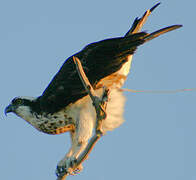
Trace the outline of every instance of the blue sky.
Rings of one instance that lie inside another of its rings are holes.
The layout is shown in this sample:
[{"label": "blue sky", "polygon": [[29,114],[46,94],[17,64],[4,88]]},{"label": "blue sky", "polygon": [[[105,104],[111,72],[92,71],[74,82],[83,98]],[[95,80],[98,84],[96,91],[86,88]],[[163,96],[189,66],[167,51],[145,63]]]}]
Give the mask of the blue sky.
[{"label": "blue sky", "polygon": [[[52,180],[56,179],[54,172],[58,161],[64,156],[70,146],[69,136],[65,134],[54,136],[41,133],[33,128],[23,120],[11,114],[6,118],[3,113],[4,109],[14,96],[37,96],[41,94],[67,57],[80,50],[89,43],[107,38],[122,36],[126,33],[135,17],[143,14],[145,10],[152,7],[158,1],[146,0],[139,0],[135,1],[127,0],[102,0],[96,1],[92,0],[76,1],[62,0],[54,1],[50,0],[34,1],[16,0],[0,1],[0,77],[1,81],[0,126],[0,138],[1,142],[0,155],[0,179],[7,180],[15,179],[42,180]],[[126,93],[127,101],[125,111],[126,122],[119,128],[107,134],[96,146],[89,158],[84,164],[84,171],[79,175],[68,179],[83,180],[91,179],[98,180],[117,179],[150,180],[196,180],[196,174],[196,115],[195,105],[196,92],[186,92],[174,94],[164,94]],[[168,90],[184,88],[195,88],[196,63],[195,58],[195,32],[196,26],[195,1],[161,0],[162,4],[153,13],[148,20],[143,29],[150,32],[172,24],[183,24],[183,28],[162,36],[140,47],[134,57],[131,72],[124,87],[132,89],[151,90]]]}]

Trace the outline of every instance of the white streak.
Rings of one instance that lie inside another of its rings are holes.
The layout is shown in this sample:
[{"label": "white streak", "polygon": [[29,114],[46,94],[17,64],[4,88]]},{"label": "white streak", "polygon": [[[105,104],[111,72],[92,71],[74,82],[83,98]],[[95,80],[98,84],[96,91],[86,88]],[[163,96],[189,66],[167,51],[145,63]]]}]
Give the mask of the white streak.
[{"label": "white streak", "polygon": [[131,66],[132,60],[132,55],[130,55],[126,58],[128,58],[128,61],[124,64],[123,65],[121,69],[116,73],[118,73],[122,75],[127,76],[129,74]]}]

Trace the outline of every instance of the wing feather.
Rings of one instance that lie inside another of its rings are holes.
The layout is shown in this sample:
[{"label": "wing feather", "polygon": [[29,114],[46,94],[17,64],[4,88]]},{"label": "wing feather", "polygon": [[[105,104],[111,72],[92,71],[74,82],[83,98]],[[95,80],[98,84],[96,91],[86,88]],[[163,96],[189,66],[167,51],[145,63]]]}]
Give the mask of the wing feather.
[{"label": "wing feather", "polygon": [[[83,66],[85,72],[89,80],[93,87],[103,78],[119,70],[123,64],[127,61],[127,56],[134,53],[137,47],[144,42],[143,37],[147,34],[143,32],[126,37],[123,37],[108,39],[87,45],[83,50],[78,53],[73,55],[79,58]],[[39,98],[40,106],[43,112],[53,113],[56,112],[70,104],[75,102],[81,98],[87,95],[87,94],[80,80],[73,62],[73,56],[70,56],[64,63],[59,71],[54,77],[47,88]]]}]

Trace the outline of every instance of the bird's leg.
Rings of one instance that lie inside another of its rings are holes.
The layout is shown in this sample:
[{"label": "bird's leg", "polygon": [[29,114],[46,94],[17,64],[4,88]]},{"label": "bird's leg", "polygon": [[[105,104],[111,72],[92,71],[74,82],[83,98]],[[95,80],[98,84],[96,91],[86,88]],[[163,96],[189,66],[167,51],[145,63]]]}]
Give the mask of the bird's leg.
[{"label": "bird's leg", "polygon": [[91,137],[93,132],[94,124],[94,120],[93,116],[87,117],[86,115],[86,111],[88,111],[88,105],[87,107],[80,111],[80,113],[76,120],[76,124],[75,131],[74,130],[71,134],[71,140],[72,140],[71,144],[72,144],[71,148],[70,153],[65,156],[58,164],[56,172],[56,174],[59,178],[62,177],[67,174],[72,175],[74,175],[78,173],[82,170],[82,167],[81,162],[78,162],[78,159],[83,152],[84,152],[86,147],[88,143],[88,141]]},{"label": "bird's leg", "polygon": [[[87,159],[88,155],[91,151],[95,145],[98,140],[100,139],[103,134],[102,127],[102,122],[106,117],[106,111],[105,111],[107,103],[109,91],[105,88],[103,88],[103,92],[101,97],[98,96],[92,87],[89,81],[84,72],[81,64],[78,58],[74,57],[73,58],[75,65],[76,63],[76,68],[80,78],[84,86],[90,97],[91,98],[96,111],[96,134],[90,139],[92,135],[93,127],[94,127],[92,123],[94,121],[88,118],[90,117],[86,117],[85,113],[84,115],[78,122],[78,127],[75,128],[77,129],[72,135],[72,147],[70,152],[71,152],[69,157],[67,156],[61,161],[57,167],[57,172],[58,180],[62,180],[66,178],[68,174],[76,174],[77,171],[81,171],[82,165],[81,165],[83,161]],[[83,137],[86,136],[85,138]]]},{"label": "bird's leg", "polygon": [[93,104],[95,108],[97,117],[96,118],[96,133],[98,136],[98,134],[102,136],[103,135],[102,124],[103,120],[107,118],[106,117],[107,115],[105,109],[106,111],[107,101],[108,103],[109,90],[104,87],[103,89],[103,93],[101,98],[98,98],[98,100],[97,105],[96,103],[95,105],[96,101],[93,101]]},{"label": "bird's leg", "polygon": [[101,128],[102,124],[102,120],[106,118],[106,113],[105,111],[107,103],[109,91],[106,87],[103,88],[103,92],[101,97],[98,96],[93,88],[90,83],[85,73],[84,72],[82,65],[79,59],[78,58],[73,56],[73,60],[76,66],[77,71],[81,81],[82,81],[83,85],[90,97],[92,101],[93,105],[95,108],[97,117],[96,122],[96,134],[100,133],[102,136],[103,132]]},{"label": "bird's leg", "polygon": [[68,169],[70,165],[70,160],[69,160],[73,153],[73,151],[75,144],[73,143],[74,141],[74,137],[75,133],[74,131],[70,131],[71,142],[71,146],[70,149],[63,159],[58,163],[56,171],[56,175],[59,177],[62,175],[60,174],[67,173],[68,173]]},{"label": "bird's leg", "polygon": [[75,144],[73,144],[70,151],[72,153],[67,153],[65,157],[58,163],[56,171],[56,175],[59,177],[60,177],[65,174],[74,175],[78,174],[83,169],[82,164],[81,164],[76,167],[75,166],[76,162],[77,164],[77,158],[81,152],[82,151],[85,149],[87,143],[77,143],[77,146],[75,142]]},{"label": "bird's leg", "polygon": [[83,85],[90,97],[95,108],[96,114],[96,133],[90,140],[82,154],[79,156],[78,160],[78,164],[81,164],[88,156],[88,155],[91,151],[97,142],[103,134],[102,127],[102,121],[106,118],[107,114],[106,113],[106,109],[108,98],[109,90],[104,87],[103,90],[102,96],[100,97],[98,96],[94,90],[85,74],[82,66],[80,60],[76,57],[73,56],[73,60],[76,66],[77,71],[81,81],[82,81]]},{"label": "bird's leg", "polygon": [[[66,178],[68,174],[72,174],[72,172],[74,172],[80,167],[81,167],[82,162],[87,159],[88,155],[91,151],[97,142],[103,134],[102,127],[102,122],[106,117],[106,111],[105,111],[107,103],[109,90],[105,88],[103,88],[103,93],[101,97],[98,96],[92,87],[89,81],[84,72],[81,64],[78,58],[74,57],[73,58],[75,65],[76,63],[76,68],[80,78],[84,86],[90,97],[91,98],[96,111],[96,134],[91,138],[89,142],[88,141],[90,137],[90,136],[84,140],[84,138],[81,142],[79,139],[75,140],[73,138],[73,149],[71,158],[73,159],[69,162],[68,167],[66,167],[66,171],[56,175],[60,176],[59,177],[58,180],[62,180]],[[80,119],[79,123],[81,123],[82,128],[79,128],[79,132],[78,136],[76,133],[75,138],[82,137],[81,134],[85,133],[86,134],[92,135],[93,126],[90,125],[93,125],[89,122],[93,122],[92,120],[84,124],[88,124],[88,126],[82,126],[82,119],[85,121],[85,116]],[[86,132],[89,131],[88,133]],[[58,167],[57,170],[58,172]]]}]

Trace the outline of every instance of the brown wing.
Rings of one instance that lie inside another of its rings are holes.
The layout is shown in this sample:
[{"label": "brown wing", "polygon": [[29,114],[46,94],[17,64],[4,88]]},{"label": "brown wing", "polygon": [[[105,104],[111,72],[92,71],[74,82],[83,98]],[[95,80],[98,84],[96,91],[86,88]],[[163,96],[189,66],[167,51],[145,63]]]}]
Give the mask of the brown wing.
[{"label": "brown wing", "polygon": [[[84,70],[92,85],[95,86],[99,80],[117,71],[121,68],[122,64],[127,61],[127,56],[134,53],[136,47],[144,42],[143,38],[147,33],[139,33],[127,37],[123,37],[110,39],[105,40],[90,44],[78,53],[73,55],[79,58],[83,66]],[[41,110],[50,113],[56,112],[70,104],[75,102],[87,94],[80,80],[74,65],[73,61],[72,56],[67,59],[44,92],[39,98]]]}]

